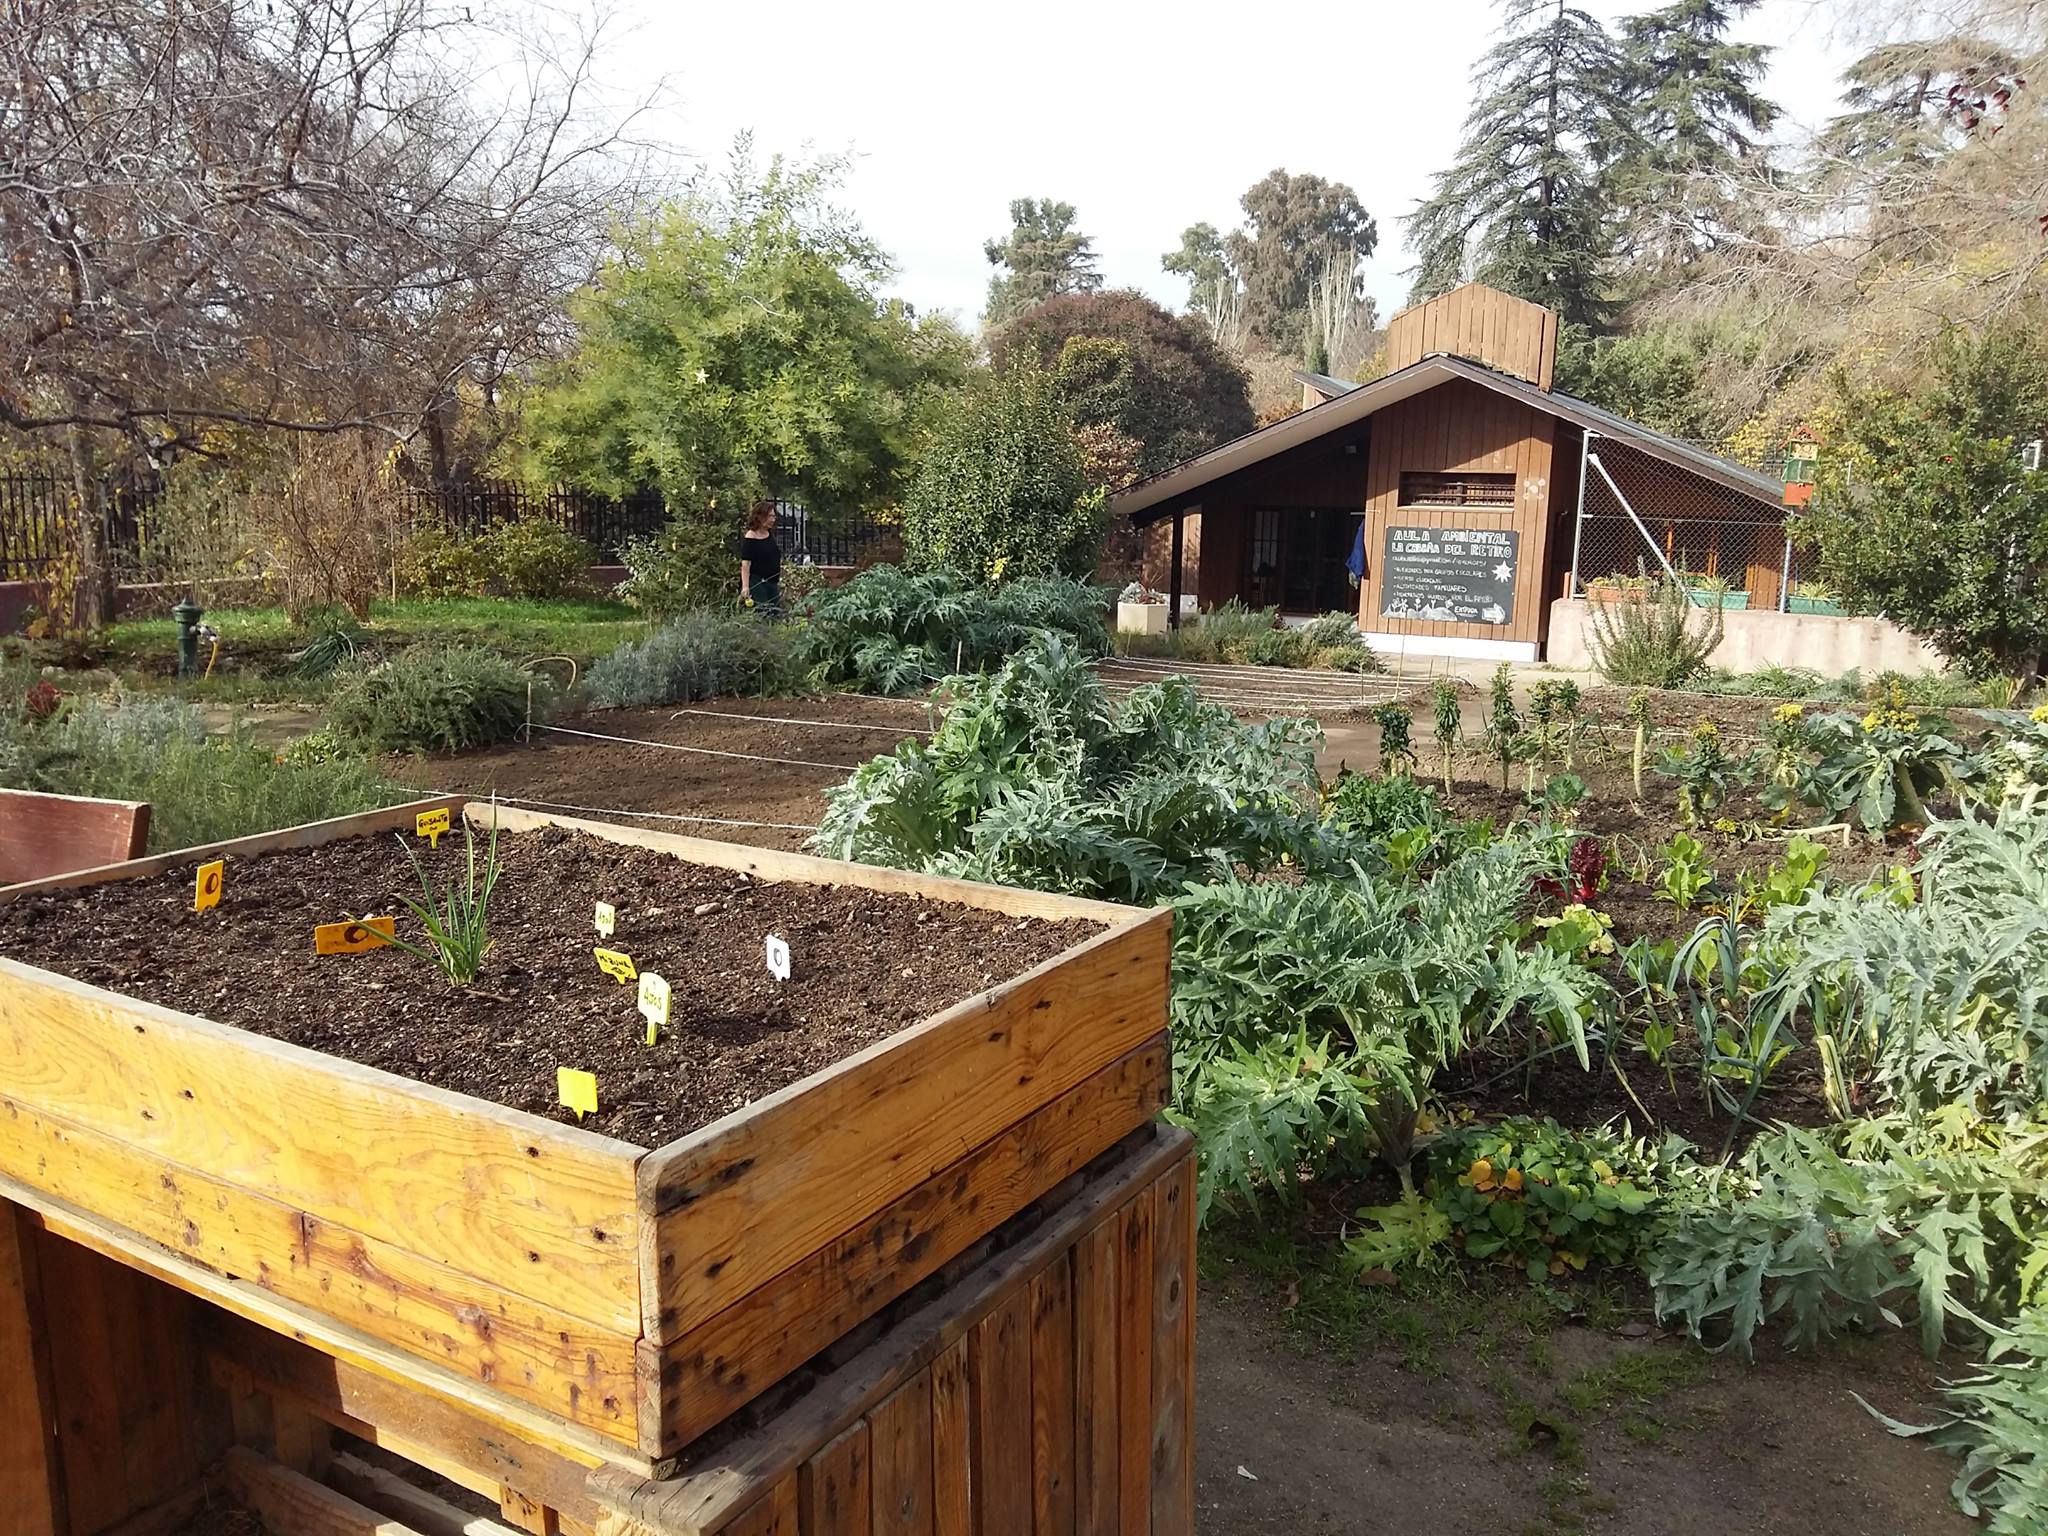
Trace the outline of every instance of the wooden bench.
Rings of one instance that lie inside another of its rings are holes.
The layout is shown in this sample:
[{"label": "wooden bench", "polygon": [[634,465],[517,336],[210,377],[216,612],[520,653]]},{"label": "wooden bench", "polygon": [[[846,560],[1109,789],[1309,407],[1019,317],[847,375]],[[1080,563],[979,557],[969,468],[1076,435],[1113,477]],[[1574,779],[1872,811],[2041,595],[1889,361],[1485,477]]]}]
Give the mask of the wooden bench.
[{"label": "wooden bench", "polygon": [[0,788],[0,887],[136,859],[144,853],[150,824],[150,806],[146,803],[119,801]]}]

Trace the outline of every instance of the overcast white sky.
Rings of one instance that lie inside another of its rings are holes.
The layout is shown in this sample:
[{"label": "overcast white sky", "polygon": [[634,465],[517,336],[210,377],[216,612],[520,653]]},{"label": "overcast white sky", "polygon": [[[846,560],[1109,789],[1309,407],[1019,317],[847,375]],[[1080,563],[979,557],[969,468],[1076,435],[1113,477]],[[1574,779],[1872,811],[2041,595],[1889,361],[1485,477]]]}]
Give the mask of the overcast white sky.
[{"label": "overcast white sky", "polygon": [[[1276,166],[1350,183],[1379,224],[1381,244],[1366,277],[1383,317],[1400,307],[1407,289],[1400,220],[1453,152],[1470,94],[1468,74],[1495,26],[1489,0],[1354,0],[1349,4],[1134,4],[1113,0],[1058,8],[832,0],[756,0],[750,4],[621,0],[632,34],[610,68],[616,85],[668,80],[671,103],[657,130],[690,155],[718,159],[739,129],[753,128],[761,151],[850,151],[859,158],[842,198],[899,263],[896,290],[924,310],[950,310],[970,325],[982,304],[990,272],[981,242],[1006,231],[1011,198],[1048,195],[1075,203],[1110,286],[1136,286],[1179,308],[1186,286],[1159,268],[1183,228],[1198,219],[1233,228],[1240,192]],[[1846,56],[1814,0],[1769,0],[1742,23],[1743,37],[1778,45],[1771,91],[1793,116],[1810,121],[1828,115]],[[1653,4],[1589,0],[1596,14],[1615,16]]]}]

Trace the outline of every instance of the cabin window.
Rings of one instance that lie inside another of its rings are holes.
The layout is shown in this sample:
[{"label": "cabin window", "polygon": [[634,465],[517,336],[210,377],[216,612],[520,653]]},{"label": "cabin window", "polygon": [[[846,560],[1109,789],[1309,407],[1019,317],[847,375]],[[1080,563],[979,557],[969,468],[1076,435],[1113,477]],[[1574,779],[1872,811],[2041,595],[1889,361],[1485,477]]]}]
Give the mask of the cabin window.
[{"label": "cabin window", "polygon": [[1465,473],[1403,472],[1400,476],[1400,505],[1420,507],[1477,507],[1510,508],[1515,504],[1515,476],[1503,473]]}]

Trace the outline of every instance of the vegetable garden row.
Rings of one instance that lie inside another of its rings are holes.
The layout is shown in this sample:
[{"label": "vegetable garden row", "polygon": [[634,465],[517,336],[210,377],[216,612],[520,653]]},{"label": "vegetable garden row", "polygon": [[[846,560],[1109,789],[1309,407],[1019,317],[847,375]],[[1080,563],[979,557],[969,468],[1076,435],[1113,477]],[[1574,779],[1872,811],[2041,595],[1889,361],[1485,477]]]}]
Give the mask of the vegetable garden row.
[{"label": "vegetable garden row", "polygon": [[[1840,714],[1761,705],[1751,742],[1710,718],[1662,745],[1645,695],[1601,719],[1570,684],[1545,683],[1524,703],[1500,679],[1480,738],[1466,741],[1455,690],[1440,688],[1434,726],[1442,770],[1425,783],[1406,708],[1381,707],[1384,773],[1317,780],[1315,728],[1287,718],[1247,725],[1177,680],[1108,698],[1083,655],[1050,640],[961,685],[933,739],[868,763],[835,792],[818,846],[842,858],[1173,907],[1174,1112],[1199,1138],[1201,1199],[1276,1217],[1314,1187],[1374,1187],[1347,1246],[1361,1273],[1475,1260],[1515,1265],[1546,1284],[1602,1263],[1639,1269],[1662,1316],[1716,1347],[1804,1346],[1843,1330],[1903,1326],[1975,1363],[1947,1386],[1948,1418],[1921,1431],[1966,1454],[1954,1493],[2004,1531],[2039,1531],[2048,1509],[2048,1310],[2039,1309],[2048,1267],[2048,710],[1992,712],[1967,725],[1919,717],[1894,694]],[[1599,1085],[1559,1120],[1531,1111],[1481,1123],[1460,1110],[1499,1102],[1490,1085],[1553,1082],[1560,1062]],[[1476,765],[1504,789],[1482,789],[1459,774]]]}]

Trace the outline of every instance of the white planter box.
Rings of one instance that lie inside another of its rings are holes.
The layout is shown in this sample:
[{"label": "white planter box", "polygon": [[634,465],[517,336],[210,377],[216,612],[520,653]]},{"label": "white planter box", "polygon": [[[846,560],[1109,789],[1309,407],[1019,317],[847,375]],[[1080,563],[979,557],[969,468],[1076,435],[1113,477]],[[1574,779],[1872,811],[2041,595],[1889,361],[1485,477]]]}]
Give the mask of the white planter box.
[{"label": "white planter box", "polygon": [[1142,603],[1120,602],[1117,606],[1117,628],[1119,633],[1149,635],[1163,635],[1169,630],[1167,603]]}]

